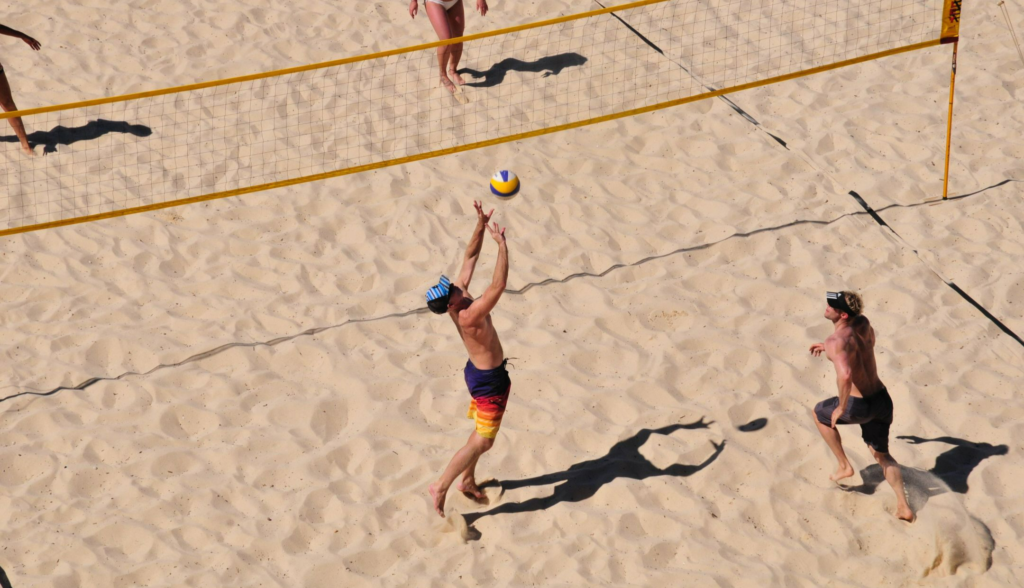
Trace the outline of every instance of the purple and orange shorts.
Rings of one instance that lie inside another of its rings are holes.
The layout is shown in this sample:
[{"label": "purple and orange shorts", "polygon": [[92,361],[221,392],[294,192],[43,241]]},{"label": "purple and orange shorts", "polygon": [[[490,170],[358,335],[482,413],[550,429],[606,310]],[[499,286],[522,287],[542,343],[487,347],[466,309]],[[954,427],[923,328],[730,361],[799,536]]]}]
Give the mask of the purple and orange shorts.
[{"label": "purple and orange shorts", "polygon": [[498,366],[489,370],[480,370],[473,365],[472,361],[468,361],[464,371],[466,383],[472,398],[466,418],[474,419],[476,424],[476,431],[481,437],[492,439],[496,437],[504,414],[511,387],[511,381],[506,368],[507,359]]}]

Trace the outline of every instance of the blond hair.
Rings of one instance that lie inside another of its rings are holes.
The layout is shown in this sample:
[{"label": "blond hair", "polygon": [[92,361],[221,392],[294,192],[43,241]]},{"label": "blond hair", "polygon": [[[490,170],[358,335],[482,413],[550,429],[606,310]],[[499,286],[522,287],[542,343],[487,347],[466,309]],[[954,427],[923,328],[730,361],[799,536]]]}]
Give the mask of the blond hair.
[{"label": "blond hair", "polygon": [[845,291],[844,294],[845,302],[853,313],[858,316],[862,314],[863,310],[863,301],[859,293],[850,291]]}]

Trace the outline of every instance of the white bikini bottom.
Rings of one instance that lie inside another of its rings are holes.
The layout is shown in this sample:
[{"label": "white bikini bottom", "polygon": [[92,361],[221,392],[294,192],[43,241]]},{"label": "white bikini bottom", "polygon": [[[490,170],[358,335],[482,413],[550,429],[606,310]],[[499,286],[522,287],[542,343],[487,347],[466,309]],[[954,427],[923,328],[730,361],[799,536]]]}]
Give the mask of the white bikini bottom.
[{"label": "white bikini bottom", "polygon": [[451,9],[454,5],[461,0],[426,0],[427,2],[431,2],[440,5],[447,11]]}]

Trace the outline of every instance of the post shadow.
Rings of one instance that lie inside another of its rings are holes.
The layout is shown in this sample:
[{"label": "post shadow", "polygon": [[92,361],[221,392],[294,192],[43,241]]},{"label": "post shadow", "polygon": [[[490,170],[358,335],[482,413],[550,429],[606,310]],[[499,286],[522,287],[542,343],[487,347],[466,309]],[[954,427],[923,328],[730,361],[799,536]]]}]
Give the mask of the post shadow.
[{"label": "post shadow", "polygon": [[[34,147],[40,145],[44,146],[43,154],[57,152],[57,145],[69,145],[81,141],[95,140],[109,133],[125,133],[140,137],[149,137],[152,133],[152,129],[148,126],[137,124],[133,125],[123,121],[112,121],[100,119],[90,121],[85,125],[71,128],[59,125],[48,131],[36,131],[27,135],[30,146]],[[0,137],[0,142],[18,142],[18,138],[14,136]]]},{"label": "post shadow", "polygon": [[506,75],[509,71],[515,71],[531,73],[545,72],[542,77],[560,74],[565,68],[583,65],[588,61],[586,57],[574,52],[547,56],[531,62],[527,62],[513,58],[507,58],[493,65],[487,71],[480,71],[468,68],[458,69],[459,74],[467,73],[476,78],[485,78],[481,81],[466,83],[467,87],[493,87],[503,82]]},{"label": "post shadow", "polygon": [[561,482],[549,496],[518,502],[504,503],[486,512],[465,514],[466,524],[471,525],[482,517],[500,514],[532,512],[547,509],[563,502],[578,502],[591,498],[604,485],[618,478],[641,480],[651,477],[667,475],[681,477],[690,476],[705,468],[718,458],[727,442],[713,443],[714,452],[699,465],[674,464],[664,468],[659,468],[650,463],[639,451],[653,434],[668,435],[680,429],[707,429],[712,422],[705,423],[702,416],[698,421],[686,424],[675,424],[656,429],[643,429],[634,436],[616,443],[604,457],[575,464],[564,471],[525,479],[500,482],[502,488],[506,490],[551,484]]}]

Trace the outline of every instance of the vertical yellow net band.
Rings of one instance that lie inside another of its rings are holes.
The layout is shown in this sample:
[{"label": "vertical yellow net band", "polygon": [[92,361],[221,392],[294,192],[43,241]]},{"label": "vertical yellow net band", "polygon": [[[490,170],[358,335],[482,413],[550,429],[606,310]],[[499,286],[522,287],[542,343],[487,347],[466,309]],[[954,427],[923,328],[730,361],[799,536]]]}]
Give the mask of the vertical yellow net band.
[{"label": "vertical yellow net band", "polygon": [[[130,95],[8,113],[0,117],[22,116],[40,158],[22,158],[13,136],[1,137],[10,146],[0,151],[0,235],[73,224],[309,182],[493,145],[634,115],[936,45],[958,35],[959,0],[837,0],[646,0],[457,39],[266,73]],[[438,85],[437,48],[461,42],[463,46],[464,105]]]}]

